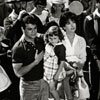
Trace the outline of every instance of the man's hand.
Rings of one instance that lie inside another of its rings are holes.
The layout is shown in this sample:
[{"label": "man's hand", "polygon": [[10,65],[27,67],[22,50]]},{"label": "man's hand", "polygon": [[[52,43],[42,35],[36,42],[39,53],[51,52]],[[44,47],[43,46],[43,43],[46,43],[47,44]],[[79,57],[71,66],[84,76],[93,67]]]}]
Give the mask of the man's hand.
[{"label": "man's hand", "polygon": [[98,96],[98,100],[100,100],[100,91],[99,89]]},{"label": "man's hand", "polygon": [[28,14],[25,10],[22,10],[22,12],[21,10],[17,19],[20,20],[22,20],[25,15],[29,15]]},{"label": "man's hand", "polygon": [[44,52],[43,51],[37,55],[34,62],[36,63],[36,65],[40,63],[40,62],[43,58],[44,56]]}]

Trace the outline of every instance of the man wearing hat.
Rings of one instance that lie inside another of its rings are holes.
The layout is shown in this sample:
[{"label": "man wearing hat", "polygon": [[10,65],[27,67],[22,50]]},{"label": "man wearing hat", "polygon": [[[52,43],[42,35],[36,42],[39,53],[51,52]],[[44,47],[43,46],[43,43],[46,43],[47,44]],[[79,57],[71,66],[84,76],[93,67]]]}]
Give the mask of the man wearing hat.
[{"label": "man wearing hat", "polygon": [[[100,88],[99,84],[100,85],[99,81],[100,79],[100,27],[99,29],[100,25],[100,0],[98,0],[97,3],[98,6],[96,8],[93,13],[87,16],[86,17],[84,23],[84,31],[87,42],[88,46],[89,45],[91,52],[91,59],[90,57],[91,65],[90,63],[91,69],[91,82],[92,86],[90,92],[91,93],[90,96],[90,100],[98,100],[97,96],[98,97],[99,86]],[[100,100],[100,97],[99,98]]]},{"label": "man wearing hat", "polygon": [[65,0],[51,0],[51,5],[50,14],[49,21],[54,21],[59,24],[59,20],[62,13],[64,12],[65,8],[65,2],[66,4]]}]

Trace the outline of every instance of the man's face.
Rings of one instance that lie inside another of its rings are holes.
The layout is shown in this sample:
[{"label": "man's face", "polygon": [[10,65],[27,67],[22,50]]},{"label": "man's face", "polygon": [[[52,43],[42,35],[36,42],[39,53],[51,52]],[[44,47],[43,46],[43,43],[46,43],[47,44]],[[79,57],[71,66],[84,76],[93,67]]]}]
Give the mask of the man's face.
[{"label": "man's face", "polygon": [[18,15],[21,10],[26,10],[27,4],[27,2],[26,1],[23,1],[19,2],[15,2],[14,4],[14,8],[16,13],[17,13]]},{"label": "man's face", "polygon": [[28,2],[24,1],[19,2],[21,3],[21,8],[22,10],[26,10],[27,4],[27,3]]},{"label": "man's face", "polygon": [[14,7],[16,14],[20,14],[19,13],[21,10],[21,6],[20,2],[15,2],[14,5]]},{"label": "man's face", "polygon": [[33,40],[37,35],[37,26],[34,24],[35,25],[31,24],[25,24],[25,31],[24,29],[25,33],[25,36],[29,39]]}]

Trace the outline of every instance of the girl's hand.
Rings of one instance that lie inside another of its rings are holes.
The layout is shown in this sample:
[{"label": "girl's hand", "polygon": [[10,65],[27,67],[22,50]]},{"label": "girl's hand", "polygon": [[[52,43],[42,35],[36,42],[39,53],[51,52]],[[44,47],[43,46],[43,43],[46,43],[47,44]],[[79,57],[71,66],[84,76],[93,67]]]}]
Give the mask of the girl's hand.
[{"label": "girl's hand", "polygon": [[54,81],[58,81],[58,75],[54,75]]},{"label": "girl's hand", "polygon": [[79,58],[75,56],[69,56],[71,57],[67,57],[67,61],[70,62],[79,62]]},{"label": "girl's hand", "polygon": [[77,69],[79,68],[78,64],[75,62],[74,61],[73,66],[76,70]]}]

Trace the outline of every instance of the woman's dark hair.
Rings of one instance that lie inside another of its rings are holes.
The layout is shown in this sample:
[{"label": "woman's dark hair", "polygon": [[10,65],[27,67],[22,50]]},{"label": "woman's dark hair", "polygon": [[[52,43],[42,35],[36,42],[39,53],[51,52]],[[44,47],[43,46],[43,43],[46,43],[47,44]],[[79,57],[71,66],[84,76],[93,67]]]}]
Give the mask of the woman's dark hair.
[{"label": "woman's dark hair", "polygon": [[68,24],[70,19],[75,22],[77,22],[77,17],[74,13],[67,11],[63,13],[60,18],[59,23],[60,27],[63,27],[67,24],[67,22]]}]

